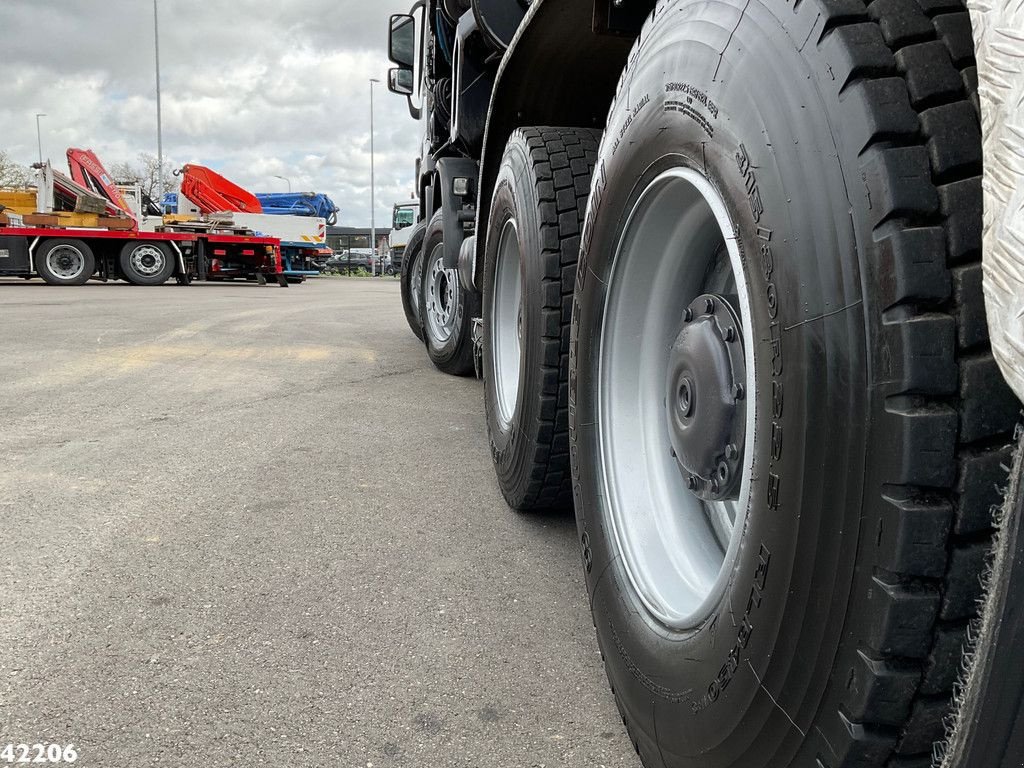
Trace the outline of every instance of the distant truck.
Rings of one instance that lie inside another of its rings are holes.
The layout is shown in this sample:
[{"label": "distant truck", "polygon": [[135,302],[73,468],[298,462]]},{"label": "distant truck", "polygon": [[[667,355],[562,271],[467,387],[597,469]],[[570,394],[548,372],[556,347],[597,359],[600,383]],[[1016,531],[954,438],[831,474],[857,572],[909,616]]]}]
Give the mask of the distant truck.
[{"label": "distant truck", "polygon": [[327,220],[336,216],[338,208],[324,195],[255,195],[235,184],[220,174],[204,166],[190,164],[175,172],[181,177],[181,190],[173,197],[165,196],[165,202],[174,201],[174,213],[181,216],[197,216],[213,221],[223,218],[262,234],[280,240],[284,275],[291,281],[297,282],[320,273],[331,254],[326,242]]},{"label": "distant truck", "polygon": [[422,0],[390,21],[390,90],[404,96],[424,132],[415,174],[421,221],[409,238],[402,284],[409,322],[437,369],[458,375],[482,368],[485,420],[497,486],[516,510],[576,509],[576,537],[602,659],[630,739],[649,768],[1017,768],[1024,763],[1024,494],[1020,491],[1024,372],[1024,3],[1009,1],[893,0]]},{"label": "distant truck", "polygon": [[30,278],[38,277],[52,285],[82,285],[91,280],[123,280],[139,286],[158,286],[173,278],[182,284],[219,277],[250,277],[264,283],[269,278],[287,286],[282,270],[279,240],[258,235],[243,226],[208,224],[198,227],[185,223],[166,222],[160,218],[150,218],[148,231],[140,223],[148,219],[142,209],[146,201],[138,188],[117,187],[94,154],[87,150],[72,149],[67,152],[72,178],[53,169],[48,161],[37,168],[36,191],[0,192],[0,276]]},{"label": "distant truck", "polygon": [[390,269],[395,272],[401,270],[404,254],[414,230],[414,226],[419,220],[420,204],[419,200],[413,200],[397,203],[393,206],[393,218],[391,231],[389,237],[389,249],[391,260]]}]

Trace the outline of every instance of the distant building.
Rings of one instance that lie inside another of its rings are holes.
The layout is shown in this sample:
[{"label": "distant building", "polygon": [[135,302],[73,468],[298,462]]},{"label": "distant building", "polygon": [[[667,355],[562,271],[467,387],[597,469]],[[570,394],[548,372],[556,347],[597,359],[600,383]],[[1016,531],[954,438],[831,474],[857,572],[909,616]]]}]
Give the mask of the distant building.
[{"label": "distant building", "polygon": [[[328,228],[327,235],[327,246],[336,252],[347,250],[352,248],[367,249],[371,248],[370,242],[371,228],[343,227],[333,226]],[[390,234],[390,228],[376,228],[376,234],[379,244],[382,239],[386,240]]]}]

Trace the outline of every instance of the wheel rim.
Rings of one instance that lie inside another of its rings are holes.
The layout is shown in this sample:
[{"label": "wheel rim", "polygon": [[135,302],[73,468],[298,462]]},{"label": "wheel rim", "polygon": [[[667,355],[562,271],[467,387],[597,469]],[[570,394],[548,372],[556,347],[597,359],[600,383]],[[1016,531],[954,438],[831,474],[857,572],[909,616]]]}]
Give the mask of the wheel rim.
[{"label": "wheel rim", "polygon": [[418,324],[422,322],[421,317],[421,309],[420,304],[422,293],[423,261],[423,250],[421,247],[418,251],[410,268],[410,278],[411,304],[414,316]]},{"label": "wheel rim", "polygon": [[85,258],[83,253],[75,246],[63,244],[56,247],[46,255],[46,264],[50,272],[55,276],[63,280],[72,280],[81,276],[85,268]]},{"label": "wheel rim", "polygon": [[130,264],[133,271],[139,275],[149,277],[157,275],[163,270],[166,262],[163,252],[157,247],[148,244],[144,244],[136,247],[131,253]]},{"label": "wheel rim", "polygon": [[755,412],[745,395],[754,391],[751,315],[738,247],[724,202],[706,178],[686,167],[663,172],[644,189],[630,213],[614,258],[602,326],[597,398],[601,469],[610,526],[629,581],[650,613],[665,626],[680,630],[696,627],[707,617],[722,594],[736,560],[750,497],[750,461]]},{"label": "wheel rim", "polygon": [[494,289],[490,315],[491,357],[491,367],[495,390],[496,414],[501,429],[507,429],[515,414],[519,391],[522,354],[522,282],[520,246],[517,229],[514,219],[509,219],[502,228],[497,249]]},{"label": "wheel rim", "polygon": [[427,319],[431,335],[438,344],[444,344],[452,337],[460,314],[460,301],[457,272],[453,269],[445,269],[443,265],[443,243],[439,243],[432,249],[427,266],[427,273],[424,288]]}]

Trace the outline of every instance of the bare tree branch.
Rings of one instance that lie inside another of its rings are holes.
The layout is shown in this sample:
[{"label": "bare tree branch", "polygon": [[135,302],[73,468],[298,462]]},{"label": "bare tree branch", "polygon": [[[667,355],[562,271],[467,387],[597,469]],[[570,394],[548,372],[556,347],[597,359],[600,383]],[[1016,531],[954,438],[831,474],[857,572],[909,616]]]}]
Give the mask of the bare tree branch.
[{"label": "bare tree branch", "polygon": [[0,150],[0,187],[13,188],[25,188],[33,183],[33,175],[30,169],[22,165],[11,160],[6,152]]},{"label": "bare tree branch", "polygon": [[138,184],[144,193],[157,203],[164,193],[175,191],[176,187],[172,163],[165,161],[163,165],[163,187],[159,190],[159,164],[156,157],[147,153],[140,153],[135,163],[129,163],[125,162],[114,164],[109,170],[114,179],[120,184]]}]

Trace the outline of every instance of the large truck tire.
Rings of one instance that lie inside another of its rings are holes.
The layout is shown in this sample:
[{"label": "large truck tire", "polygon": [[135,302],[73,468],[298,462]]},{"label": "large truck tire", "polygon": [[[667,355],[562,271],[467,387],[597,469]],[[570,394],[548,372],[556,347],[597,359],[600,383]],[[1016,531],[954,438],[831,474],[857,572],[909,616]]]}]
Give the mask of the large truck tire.
[{"label": "large truck tire", "polygon": [[582,222],[601,133],[592,129],[536,127],[516,130],[507,144],[493,195],[484,263],[483,302],[483,363],[485,386],[485,407],[491,453],[501,491],[509,505],[516,510],[569,509],[572,501],[568,446],[568,352],[572,296]]},{"label": "large truck tire", "polygon": [[473,317],[479,317],[480,298],[478,294],[463,290],[456,269],[446,269],[443,262],[444,254],[442,211],[438,210],[429,222],[424,234],[421,283],[420,310],[424,331],[423,336],[429,358],[440,371],[453,375],[464,376],[474,373],[472,327]]},{"label": "large truck tire", "polygon": [[47,284],[71,286],[84,285],[95,271],[95,257],[89,245],[82,240],[69,238],[55,238],[42,242],[34,258],[35,270]]},{"label": "large truck tire", "polygon": [[400,289],[404,313],[410,328],[417,339],[423,341],[423,326],[420,314],[420,292],[422,288],[423,253],[423,237],[425,233],[426,223],[422,222],[417,224],[403,255],[400,276]]},{"label": "large truck tire", "polygon": [[1000,376],[989,348],[981,287],[981,146],[969,16],[958,0],[811,0],[790,4],[778,0],[660,1],[639,36],[610,113],[591,192],[577,273],[570,352],[570,447],[578,527],[597,636],[618,706],[645,765],[673,768],[824,768],[928,766],[951,711],[965,644],[984,592],[980,578],[994,537],[990,508],[998,502],[1019,407]]},{"label": "large truck tire", "polygon": [[140,286],[155,286],[164,284],[173,276],[175,269],[174,255],[169,246],[164,243],[153,241],[129,241],[122,247],[119,257],[119,267],[124,278],[130,283]]}]

